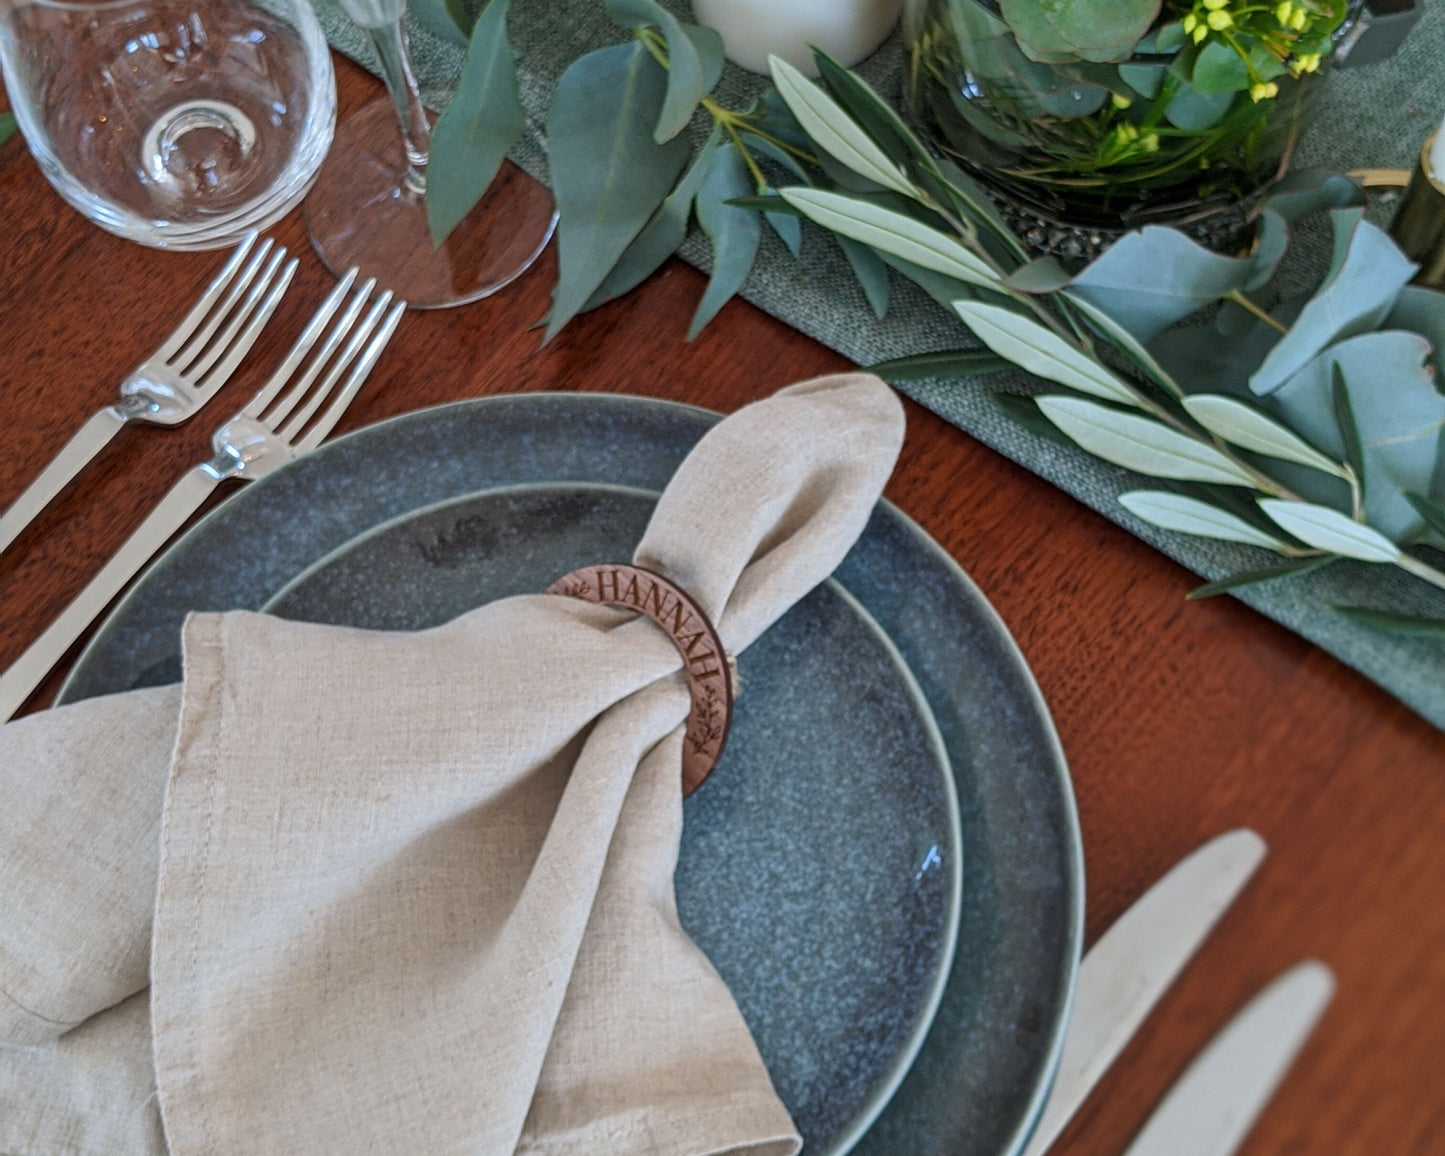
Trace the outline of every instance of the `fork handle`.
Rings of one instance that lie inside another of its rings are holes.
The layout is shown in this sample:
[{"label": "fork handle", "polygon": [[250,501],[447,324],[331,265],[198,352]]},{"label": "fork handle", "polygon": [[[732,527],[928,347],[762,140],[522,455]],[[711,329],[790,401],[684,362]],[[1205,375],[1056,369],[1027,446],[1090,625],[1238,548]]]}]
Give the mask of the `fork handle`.
[{"label": "fork handle", "polygon": [[84,589],[34,643],[0,677],[0,722],[10,719],[61,658],[138,571],[203,502],[221,478],[199,466],[183,475],[144,521]]},{"label": "fork handle", "polygon": [[30,485],[0,517],[0,552],[4,551],[37,514],[46,507],[77,473],[111,441],[127,420],[116,407],[106,407],[93,414]]}]

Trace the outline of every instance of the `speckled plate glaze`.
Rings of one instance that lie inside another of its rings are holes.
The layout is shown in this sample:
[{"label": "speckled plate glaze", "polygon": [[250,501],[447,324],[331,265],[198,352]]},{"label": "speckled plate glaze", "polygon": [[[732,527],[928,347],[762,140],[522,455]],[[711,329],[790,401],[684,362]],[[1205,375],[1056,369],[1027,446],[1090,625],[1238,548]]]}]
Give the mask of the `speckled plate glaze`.
[{"label": "speckled plate glaze", "polygon": [[[1082,862],[1076,813],[1061,751],[1037,688],[1005,627],[962,571],[913,523],[885,502],[834,577],[893,642],[931,709],[952,766],[968,860],[957,948],[932,1026],[900,1086],[854,1150],[872,1156],[1009,1156],[1023,1145],[1038,1116],[1056,1065],[1077,968],[1082,931]],[[174,545],[114,611],[77,665],[61,697],[68,700],[177,678],[178,626],[189,609],[260,608],[307,568],[380,525],[463,495],[536,483],[582,482],[658,491],[717,415],[676,404],[611,395],[525,394],[472,401],[412,414],[351,434],[238,493]],[[857,1059],[848,1054],[824,1057],[818,1070],[851,1067]],[[864,1055],[878,1045],[859,1032],[852,1047]],[[796,862],[798,888],[807,889],[809,864]],[[721,767],[696,802],[724,785]],[[771,1030],[766,1022],[752,1023],[761,1038]]]},{"label": "speckled plate glaze", "polygon": [[[892,643],[847,591],[829,582],[790,610],[737,660],[741,693],[726,750],[708,782],[688,799],[675,888],[683,924],[727,982],[810,1152],[835,1156],[847,1151],[885,1105],[918,1050],[943,991],[957,936],[961,855],[955,782],[931,712]],[[572,482],[494,489],[405,515],[341,547],[288,584],[264,609],[284,617],[389,630],[424,630],[497,598],[542,590],[557,576],[594,561],[631,558],[657,499],[647,491]]]}]

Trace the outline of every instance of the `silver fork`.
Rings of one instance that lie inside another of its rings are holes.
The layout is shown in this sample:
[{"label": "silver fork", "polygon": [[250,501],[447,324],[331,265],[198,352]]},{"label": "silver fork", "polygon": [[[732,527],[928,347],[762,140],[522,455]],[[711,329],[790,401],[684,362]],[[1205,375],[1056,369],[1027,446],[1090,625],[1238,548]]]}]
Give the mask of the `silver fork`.
[{"label": "silver fork", "polygon": [[[272,377],[245,408],[219,427],[212,439],[214,457],[185,473],[87,587],[0,678],[0,723],[10,718],[95,618],[225,478],[259,478],[314,448],[334,427],[359,390],[399,322],[406,302],[391,305],[392,293],[384,292],[357,323],[376,283],[370,279],[351,294],[358,272],[353,268],[329,296]],[[329,325],[326,337],[303,370],[301,365]],[[352,298],[333,323],[349,292]]]},{"label": "silver fork", "polygon": [[171,336],[120,384],[120,402],[95,412],[0,519],[0,552],[4,551],[23,529],[128,422],[141,421],[162,425],[178,425],[194,415],[228,380],[279,303],[298,265],[296,258],[285,264],[286,250],[265,239],[257,248],[254,232],[242,242]]}]

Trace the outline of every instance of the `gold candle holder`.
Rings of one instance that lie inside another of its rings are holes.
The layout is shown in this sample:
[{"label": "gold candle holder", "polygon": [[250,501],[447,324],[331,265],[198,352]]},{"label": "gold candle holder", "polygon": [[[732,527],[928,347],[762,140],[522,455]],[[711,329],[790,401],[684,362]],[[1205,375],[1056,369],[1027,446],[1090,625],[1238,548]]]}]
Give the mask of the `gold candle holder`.
[{"label": "gold candle holder", "polygon": [[1429,160],[1436,134],[1432,134],[1424,143],[1418,163],[1390,227],[1391,235],[1410,259],[1420,265],[1420,271],[1414,279],[1415,283],[1437,289],[1445,288],[1445,174],[1433,173]]}]

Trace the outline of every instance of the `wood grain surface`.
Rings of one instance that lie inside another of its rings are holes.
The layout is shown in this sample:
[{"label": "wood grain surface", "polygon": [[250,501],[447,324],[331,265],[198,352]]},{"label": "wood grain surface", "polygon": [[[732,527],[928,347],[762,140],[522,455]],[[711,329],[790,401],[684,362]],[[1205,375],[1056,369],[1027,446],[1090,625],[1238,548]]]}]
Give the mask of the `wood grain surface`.
[{"label": "wood grain surface", "polygon": [[[1243,1150],[1249,1154],[1445,1154],[1445,736],[1322,651],[1227,598],[1186,604],[1194,577],[1062,493],[911,403],[908,438],[887,495],[921,523],[972,575],[1011,627],[1049,702],[1071,764],[1085,838],[1089,942],[1173,863],[1213,834],[1244,824],[1262,833],[1271,850],[1258,875],[1056,1147],[1057,1156],[1115,1156],[1188,1060],[1253,992],[1296,961],[1317,956],[1339,976],[1335,1002]],[[683,339],[704,279],[675,260],[636,293],[581,318],[545,349],[531,326],[545,312],[555,268],[552,254],[500,296],[459,310],[408,315],[342,430],[421,407],[508,390],[613,391],[669,398],[729,411],[803,377],[850,368],[842,358],[744,303],[732,302],[695,343]],[[0,508],[8,505],[90,412],[112,400],[118,381],[159,343],[218,266],[220,255],[161,253],[121,241],[91,226],[52,193],[18,138],[0,151]],[[295,283],[249,361],[205,417],[174,430],[128,428],[0,560],[0,667],[18,655],[135,527],[175,475],[206,456],[210,429],[248,397],[331,284],[294,213],[273,232],[304,259]],[[374,80],[338,60],[343,117],[377,94]]]}]

